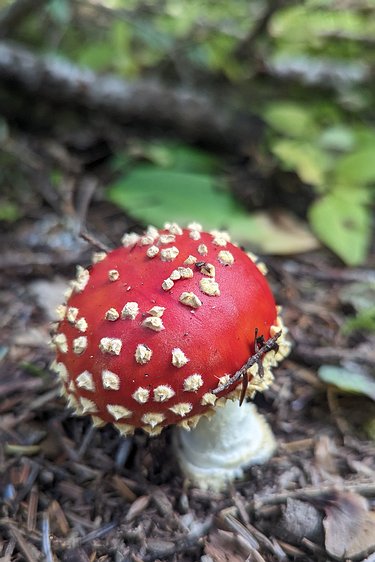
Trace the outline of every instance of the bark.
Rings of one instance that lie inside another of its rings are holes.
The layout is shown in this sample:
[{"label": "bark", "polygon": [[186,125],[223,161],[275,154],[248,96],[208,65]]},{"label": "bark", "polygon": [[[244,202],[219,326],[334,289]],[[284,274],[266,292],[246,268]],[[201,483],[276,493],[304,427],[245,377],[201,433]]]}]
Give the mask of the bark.
[{"label": "bark", "polygon": [[95,112],[102,112],[125,124],[137,123],[173,131],[192,141],[209,143],[237,149],[257,139],[261,130],[259,119],[255,117],[231,112],[219,102],[207,96],[190,91],[166,86],[155,80],[142,80],[132,83],[115,76],[100,75],[58,57],[38,56],[19,45],[5,41],[0,41],[0,80],[3,86],[9,85],[51,103],[59,102],[71,107],[85,107]]}]

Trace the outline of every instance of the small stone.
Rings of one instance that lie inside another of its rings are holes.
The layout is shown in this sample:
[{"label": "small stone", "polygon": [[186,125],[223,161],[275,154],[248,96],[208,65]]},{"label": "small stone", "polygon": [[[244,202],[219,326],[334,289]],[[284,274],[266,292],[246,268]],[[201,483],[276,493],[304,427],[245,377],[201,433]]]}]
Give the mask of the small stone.
[{"label": "small stone", "polygon": [[179,301],[183,304],[192,308],[198,308],[203,305],[202,304],[201,300],[199,298],[195,293],[191,292],[184,292],[179,296]]},{"label": "small stone", "polygon": [[157,317],[148,317],[142,322],[142,326],[153,330],[158,332],[165,329],[161,318]]},{"label": "small stone", "polygon": [[204,278],[200,280],[199,285],[201,291],[205,294],[209,296],[220,296],[220,291],[218,283],[213,279],[211,278]]}]

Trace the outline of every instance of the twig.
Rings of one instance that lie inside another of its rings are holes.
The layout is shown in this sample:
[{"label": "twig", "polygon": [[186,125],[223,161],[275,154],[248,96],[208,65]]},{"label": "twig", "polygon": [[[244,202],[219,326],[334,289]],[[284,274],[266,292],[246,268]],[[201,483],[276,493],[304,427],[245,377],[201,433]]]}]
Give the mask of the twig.
[{"label": "twig", "polygon": [[183,89],[166,86],[155,80],[143,80],[131,83],[115,76],[102,76],[60,58],[49,56],[38,56],[21,46],[10,42],[0,41],[0,73],[3,88],[7,82],[15,84],[26,92],[47,100],[52,104],[62,102],[78,109],[84,107],[96,112],[115,118],[119,123],[134,123],[177,131],[180,136],[191,141],[210,143],[215,146],[222,146],[232,151],[260,136],[262,126],[258,118],[233,112],[220,106],[220,111],[217,110],[217,101],[201,94]]},{"label": "twig", "polygon": [[9,532],[16,542],[20,551],[23,555],[26,561],[27,562],[38,562],[40,559],[40,552],[22,536],[21,532],[11,523],[10,523],[8,527]]},{"label": "twig", "polygon": [[250,509],[258,510],[265,505],[277,505],[285,503],[289,499],[295,499],[318,498],[325,494],[333,494],[339,489],[343,491],[348,491],[359,494],[366,497],[375,497],[375,483],[371,482],[367,482],[365,483],[360,483],[346,484],[340,487],[334,486],[308,487],[293,491],[288,491],[275,494],[260,496],[253,500],[250,505]]},{"label": "twig", "polygon": [[80,237],[91,245],[98,249],[107,253],[111,251],[111,249],[86,231],[81,231],[80,233]]},{"label": "twig", "polygon": [[86,535],[86,536],[79,540],[79,544],[82,545],[90,542],[96,539],[98,539],[104,536],[117,527],[117,523],[113,522],[110,523],[106,524],[99,528],[92,531]]},{"label": "twig", "polygon": [[272,337],[267,340],[248,360],[235,374],[231,376],[225,384],[222,384],[212,390],[212,394],[217,394],[227,389],[232,385],[237,382],[240,378],[246,375],[248,369],[255,364],[260,362],[263,355],[268,352],[275,349],[278,339],[281,335],[281,330]]},{"label": "twig", "polygon": [[44,512],[42,520],[42,545],[43,551],[45,558],[45,562],[54,562],[54,560],[51,546],[50,535],[50,530],[49,517],[48,512]]}]

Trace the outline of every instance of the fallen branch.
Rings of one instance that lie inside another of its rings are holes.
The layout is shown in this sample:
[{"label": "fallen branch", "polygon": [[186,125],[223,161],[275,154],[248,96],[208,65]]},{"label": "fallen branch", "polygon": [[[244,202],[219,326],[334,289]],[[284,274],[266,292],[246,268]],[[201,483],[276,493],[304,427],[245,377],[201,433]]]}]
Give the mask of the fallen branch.
[{"label": "fallen branch", "polygon": [[3,89],[6,84],[15,85],[33,96],[47,100],[51,104],[59,102],[78,109],[83,107],[106,114],[124,124],[143,124],[177,132],[180,136],[192,141],[204,142],[236,149],[240,145],[255,140],[261,129],[260,120],[252,116],[235,114],[223,108],[222,104],[197,93],[166,86],[157,81],[146,80],[130,83],[116,76],[100,75],[61,58],[50,56],[38,56],[19,45],[5,41],[0,41],[0,76]]}]

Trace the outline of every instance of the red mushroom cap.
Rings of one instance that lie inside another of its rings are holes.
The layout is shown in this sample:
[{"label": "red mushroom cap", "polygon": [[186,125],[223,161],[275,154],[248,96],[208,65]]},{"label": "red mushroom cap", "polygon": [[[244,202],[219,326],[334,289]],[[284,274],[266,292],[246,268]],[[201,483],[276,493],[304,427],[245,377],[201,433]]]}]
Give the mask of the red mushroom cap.
[{"label": "red mushroom cap", "polygon": [[219,398],[234,391],[240,380],[222,392],[212,393],[245,364],[254,351],[256,332],[266,340],[276,332],[277,310],[272,293],[262,271],[248,254],[230,242],[227,234],[220,232],[202,232],[200,225],[194,224],[183,230],[174,223],[159,231],[151,226],[143,236],[132,234],[124,235],[122,246],[106,254],[96,256],[96,262],[87,269],[78,268],[76,280],[72,282],[66,306],[60,307],[60,320],[53,340],[56,348],[55,368],[59,373],[68,402],[80,414],[91,414],[95,424],[113,423],[125,435],[139,427],[156,435],[164,426],[177,423],[188,428],[195,425],[200,415],[209,412]]}]

